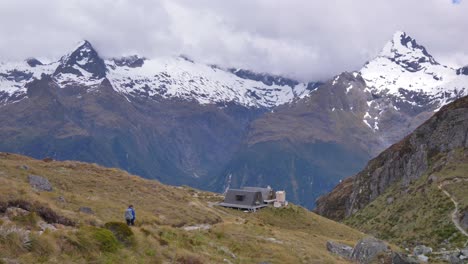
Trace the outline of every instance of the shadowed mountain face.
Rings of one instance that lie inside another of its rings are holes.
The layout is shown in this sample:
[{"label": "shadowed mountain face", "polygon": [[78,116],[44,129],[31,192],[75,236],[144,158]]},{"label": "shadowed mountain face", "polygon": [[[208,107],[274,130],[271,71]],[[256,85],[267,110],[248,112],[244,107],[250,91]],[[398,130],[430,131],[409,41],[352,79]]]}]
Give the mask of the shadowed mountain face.
[{"label": "shadowed mountain face", "polygon": [[214,106],[205,106],[180,100],[166,100],[158,102],[144,100],[130,103],[121,95],[115,92],[106,78],[93,92],[86,91],[86,87],[74,87],[60,88],[49,76],[28,85],[28,98],[17,103],[3,107],[0,116],[3,121],[0,130],[0,148],[7,151],[20,153],[38,157],[50,157],[61,160],[72,159],[93,162],[110,166],[120,167],[149,178],[157,178],[172,184],[197,184],[206,177],[221,170],[223,165],[237,148],[249,122],[257,113],[238,106],[221,108]]},{"label": "shadowed mountain face", "polygon": [[[412,133],[399,142],[395,144],[370,161],[364,169],[352,178],[341,183],[330,193],[321,197],[318,201],[317,212],[325,216],[338,220],[342,220],[364,208],[393,186],[408,187],[431,169],[428,173],[440,171],[447,162],[441,164],[436,169],[432,165],[442,156],[452,155],[460,149],[465,150],[468,146],[468,97],[464,97],[444,107],[436,114],[419,127]],[[352,188],[344,187],[349,185],[349,181],[352,181]]]},{"label": "shadowed mountain face", "polygon": [[240,69],[230,69],[200,64],[183,57],[151,59],[134,56],[103,60],[89,42],[85,41],[57,62],[46,64],[32,58],[24,62],[0,63],[0,151],[16,152],[39,158],[49,156],[59,160],[68,159],[87,161],[121,168],[148,178],[154,178],[170,184],[186,184],[220,192],[229,187],[241,187],[247,185],[270,185],[276,189],[286,189],[289,200],[312,208],[316,198],[330,189],[342,179],[359,171],[369,159],[416,128],[443,105],[465,94],[468,80],[462,69],[456,70],[438,64],[425,48],[403,32],[398,32],[375,59],[367,63],[360,71],[341,74],[325,82],[301,82],[282,77]]},{"label": "shadowed mountain face", "polygon": [[454,249],[466,246],[466,240],[468,209],[468,142],[468,95],[447,105],[409,135],[399,142],[391,146],[369,162],[365,168],[354,176],[346,179],[336,186],[333,191],[317,199],[316,212],[331,219],[342,221],[363,231],[391,241],[405,247],[410,247],[422,244],[429,245],[438,250]]}]

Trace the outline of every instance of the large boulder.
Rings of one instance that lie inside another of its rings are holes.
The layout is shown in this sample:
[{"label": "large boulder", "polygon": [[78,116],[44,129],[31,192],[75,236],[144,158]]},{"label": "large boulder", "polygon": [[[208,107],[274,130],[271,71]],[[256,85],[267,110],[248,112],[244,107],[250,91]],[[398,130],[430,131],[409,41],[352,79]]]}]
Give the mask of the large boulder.
[{"label": "large boulder", "polygon": [[51,192],[53,189],[51,183],[45,178],[41,176],[35,175],[29,175],[28,178],[29,184],[35,189],[39,191],[44,191]]},{"label": "large boulder", "polygon": [[350,258],[353,251],[353,248],[347,245],[331,241],[327,241],[327,242],[326,246],[328,251],[332,252],[334,254],[341,256],[345,258]]},{"label": "large boulder", "polygon": [[379,255],[385,253],[389,251],[389,249],[386,243],[382,241],[372,237],[367,237],[360,240],[355,247],[351,255],[351,259],[359,263],[364,264],[370,263]]}]

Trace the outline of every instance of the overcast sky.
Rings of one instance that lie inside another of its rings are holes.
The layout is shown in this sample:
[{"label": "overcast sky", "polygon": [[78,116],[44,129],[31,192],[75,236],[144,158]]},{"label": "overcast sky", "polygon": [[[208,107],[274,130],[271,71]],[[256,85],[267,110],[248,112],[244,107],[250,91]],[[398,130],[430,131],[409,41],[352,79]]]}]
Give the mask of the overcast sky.
[{"label": "overcast sky", "polygon": [[0,5],[0,61],[30,57],[57,58],[73,48],[80,39],[88,39],[102,56],[109,57],[135,53],[148,57],[155,57],[167,55],[184,54],[198,61],[232,67],[240,67],[262,72],[281,74],[303,80],[325,79],[343,71],[359,69],[365,62],[375,56],[396,30],[403,30],[423,44],[438,61],[455,66],[468,64],[468,0],[327,0],[321,1],[301,0],[128,0],[1,0]]}]

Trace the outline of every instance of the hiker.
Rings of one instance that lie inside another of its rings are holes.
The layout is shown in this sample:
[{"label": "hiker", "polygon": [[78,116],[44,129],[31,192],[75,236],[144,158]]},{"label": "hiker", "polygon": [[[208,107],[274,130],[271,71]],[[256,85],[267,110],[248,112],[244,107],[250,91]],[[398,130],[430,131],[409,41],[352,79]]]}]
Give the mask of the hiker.
[{"label": "hiker", "polygon": [[133,227],[135,219],[136,218],[135,211],[133,207],[133,205],[129,205],[125,212],[125,218],[128,226],[132,225]]}]

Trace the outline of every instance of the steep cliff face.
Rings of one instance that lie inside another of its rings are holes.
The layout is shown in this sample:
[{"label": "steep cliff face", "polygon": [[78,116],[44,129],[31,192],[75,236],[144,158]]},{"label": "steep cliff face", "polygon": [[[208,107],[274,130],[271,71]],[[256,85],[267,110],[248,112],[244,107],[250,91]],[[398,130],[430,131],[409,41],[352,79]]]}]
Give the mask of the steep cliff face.
[{"label": "steep cliff face", "polygon": [[[427,172],[434,157],[447,154],[459,148],[464,149],[468,147],[468,97],[464,97],[444,107],[437,113],[412,133],[399,142],[393,145],[368,163],[365,168],[351,179],[342,182],[330,193],[317,199],[317,212],[332,219],[341,220],[355,213],[366,206],[380,196],[389,188],[395,185],[407,187]],[[352,181],[352,187],[350,187],[350,181]]]}]

